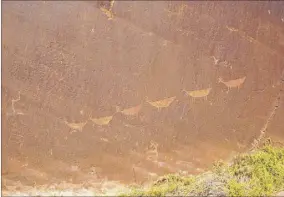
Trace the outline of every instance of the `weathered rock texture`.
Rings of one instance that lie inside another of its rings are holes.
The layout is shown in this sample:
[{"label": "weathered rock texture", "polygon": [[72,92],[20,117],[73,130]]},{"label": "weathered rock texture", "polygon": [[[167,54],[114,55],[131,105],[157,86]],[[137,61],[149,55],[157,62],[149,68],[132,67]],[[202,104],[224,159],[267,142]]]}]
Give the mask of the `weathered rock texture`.
[{"label": "weathered rock texture", "polygon": [[160,174],[181,170],[195,172],[210,165],[216,159],[229,157],[231,153],[249,148],[254,141],[264,134],[281,141],[284,136],[283,132],[284,34],[284,2],[229,2],[224,1],[212,2],[126,1],[104,2],[69,2],[65,1],[43,2],[39,1],[23,2],[3,2],[2,31],[2,118],[3,174],[7,184],[12,180],[18,180],[28,185],[43,184],[57,180],[67,180],[74,183],[107,177],[112,180],[121,180],[127,182],[142,181]]}]

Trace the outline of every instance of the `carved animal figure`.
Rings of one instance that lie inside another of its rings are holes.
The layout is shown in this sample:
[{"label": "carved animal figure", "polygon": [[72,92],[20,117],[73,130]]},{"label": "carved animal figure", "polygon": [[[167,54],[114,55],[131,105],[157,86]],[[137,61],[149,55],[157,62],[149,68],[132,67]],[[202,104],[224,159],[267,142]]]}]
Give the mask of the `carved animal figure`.
[{"label": "carved animal figure", "polygon": [[207,101],[207,97],[212,89],[213,88],[208,88],[204,89],[191,91],[183,90],[187,95],[192,97],[195,98],[199,98],[204,97]]},{"label": "carved animal figure", "polygon": [[227,92],[228,93],[231,88],[233,88],[237,87],[239,89],[240,87],[244,82],[246,78],[246,76],[238,79],[233,80],[225,81],[220,77],[219,79],[219,83],[223,83],[228,89]]},{"label": "carved animal figure", "polygon": [[113,117],[114,116],[105,116],[107,117],[94,118],[90,118],[91,121],[94,121],[92,122],[100,126],[107,125],[109,124]]},{"label": "carved animal figure", "polygon": [[69,127],[72,129],[79,131],[82,131],[84,127],[87,123],[87,121],[79,123],[70,123],[65,120],[64,119],[64,123]]},{"label": "carved animal figure", "polygon": [[146,102],[150,104],[152,106],[159,109],[169,107],[172,102],[176,99],[176,96],[172,97],[171,97],[164,99],[156,101],[149,101],[147,97],[146,98]]}]

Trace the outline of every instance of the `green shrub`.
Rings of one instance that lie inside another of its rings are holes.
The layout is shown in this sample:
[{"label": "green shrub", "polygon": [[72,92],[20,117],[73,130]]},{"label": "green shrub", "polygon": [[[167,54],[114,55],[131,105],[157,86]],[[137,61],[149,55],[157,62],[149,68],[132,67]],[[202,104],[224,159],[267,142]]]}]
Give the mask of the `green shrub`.
[{"label": "green shrub", "polygon": [[239,191],[238,189],[242,190],[242,186],[246,184],[246,187],[244,195],[253,196],[264,196],[271,195],[276,192],[284,188],[284,149],[271,146],[272,145],[267,145],[263,147],[250,154],[245,154],[239,156],[233,160],[233,164],[228,168],[228,171],[232,176],[234,180],[232,182],[228,181],[228,187],[229,191],[233,188],[232,192],[233,194],[235,189]]},{"label": "green shrub", "polygon": [[264,146],[248,154],[243,154],[234,158],[230,164],[226,164],[223,162],[216,162],[213,167],[213,172],[206,173],[195,176],[188,176],[174,175],[172,174],[162,177],[148,187],[144,188],[134,188],[128,193],[123,195],[134,196],[154,196],[177,195],[183,196],[188,195],[204,195],[202,196],[225,194],[229,196],[270,196],[284,189],[284,147],[274,147],[270,145],[264,145]]}]

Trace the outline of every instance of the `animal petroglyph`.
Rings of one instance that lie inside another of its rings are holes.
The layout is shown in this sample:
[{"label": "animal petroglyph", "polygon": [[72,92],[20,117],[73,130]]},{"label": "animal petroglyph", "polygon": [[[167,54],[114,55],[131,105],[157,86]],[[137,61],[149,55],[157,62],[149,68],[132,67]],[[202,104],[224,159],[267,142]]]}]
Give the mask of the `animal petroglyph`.
[{"label": "animal petroglyph", "polygon": [[90,118],[91,122],[92,120],[94,124],[95,122],[95,124],[100,126],[107,125],[109,124],[113,117],[114,116],[104,116],[106,117],[94,118]]},{"label": "animal petroglyph", "polygon": [[67,122],[65,119],[64,122],[67,126],[76,131],[81,131],[81,133],[84,127],[87,123],[87,121],[79,123],[76,123],[72,122],[74,123]]},{"label": "animal petroglyph", "polygon": [[206,88],[208,89],[204,89],[191,91],[182,90],[189,96],[195,98],[199,98],[204,97],[207,101],[207,97],[211,91],[212,88]]},{"label": "animal petroglyph", "polygon": [[149,101],[147,97],[146,98],[146,102],[150,104],[152,106],[159,109],[169,107],[172,102],[176,99],[176,96],[172,97],[171,97],[164,99],[156,101]]},{"label": "animal petroglyph", "polygon": [[[90,120],[95,124],[99,126],[109,125],[113,118],[113,117],[116,113],[120,113],[126,116],[133,116],[138,115],[142,108],[143,104],[139,104],[139,105],[128,108],[122,109],[119,108],[121,107],[116,106],[116,111],[113,115],[96,118],[89,117],[89,121]],[[153,107],[157,108],[159,110],[162,108],[166,108],[170,106],[176,99],[176,95],[171,97],[165,98],[160,100],[152,101],[149,100],[148,97],[145,98],[147,103],[148,103]],[[212,89],[210,86],[209,88],[197,90],[190,91],[183,89],[182,91],[186,93],[186,95],[192,98],[193,99],[199,98],[203,98],[206,100]],[[224,81],[220,76],[219,81],[219,83],[223,83],[228,89],[227,94],[231,88],[235,88],[236,87],[239,89],[241,85],[245,82],[246,76],[244,76],[244,77],[232,80],[226,81]],[[87,122],[76,123],[72,123],[68,122],[65,120],[64,122],[67,126],[76,131],[82,131]],[[20,100],[20,94],[18,99],[16,99],[12,100],[12,103],[13,113],[17,113],[14,107],[14,103]],[[128,127],[132,127],[135,128],[135,126],[126,124],[124,126]],[[82,109],[79,113],[84,114],[83,110]],[[214,60],[216,64],[217,63],[216,59],[214,56]],[[183,115],[184,113],[184,108],[183,110]],[[212,105],[212,101],[210,104]]]},{"label": "animal petroglyph", "polygon": [[130,108],[127,108],[123,110],[119,110],[121,109],[118,107],[116,109],[118,113],[122,113],[123,115],[132,116],[137,115],[140,111],[142,107],[141,103],[140,105],[135,106]]},{"label": "animal petroglyph", "polygon": [[228,90],[227,91],[227,94],[231,88],[236,88],[236,86],[239,90],[240,87],[244,82],[246,78],[246,76],[244,77],[233,80],[225,81],[220,77],[219,78],[219,83],[223,83],[226,87],[227,85]]}]

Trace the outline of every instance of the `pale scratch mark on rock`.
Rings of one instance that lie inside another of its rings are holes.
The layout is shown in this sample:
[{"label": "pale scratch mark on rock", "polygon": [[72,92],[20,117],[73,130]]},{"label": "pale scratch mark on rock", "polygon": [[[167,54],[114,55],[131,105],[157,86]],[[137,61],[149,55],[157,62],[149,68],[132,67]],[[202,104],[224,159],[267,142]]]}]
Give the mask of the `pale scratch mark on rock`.
[{"label": "pale scratch mark on rock", "polygon": [[232,32],[238,32],[238,29],[236,29],[232,27],[226,26],[227,29]]},{"label": "pale scratch mark on rock", "polygon": [[74,130],[76,130],[71,133],[78,131],[82,132],[84,127],[87,123],[87,121],[78,123],[72,122],[73,123],[68,122],[65,120],[64,119],[64,123],[69,127]]},{"label": "pale scratch mark on rock", "polygon": [[152,162],[157,162],[158,160],[158,144],[156,142],[152,141],[151,140],[149,148],[146,153],[147,157],[147,160],[154,161]]},{"label": "pale scratch mark on rock", "polygon": [[169,45],[167,44],[171,42],[167,40],[164,40],[162,45],[165,46]]},{"label": "pale scratch mark on rock", "polygon": [[105,142],[109,142],[109,140],[105,138],[100,138],[101,141]]},{"label": "pale scratch mark on rock", "polygon": [[213,58],[214,64],[215,65],[217,65],[219,63],[219,59],[218,59],[214,56],[210,56]]},{"label": "pale scratch mark on rock", "polygon": [[271,13],[271,11],[269,9],[268,12],[269,16]]},{"label": "pale scratch mark on rock", "polygon": [[228,93],[231,88],[235,88],[237,87],[239,89],[241,85],[245,82],[246,76],[244,77],[232,80],[226,81],[224,81],[220,76],[219,79],[219,83],[222,83],[228,88],[227,93]]},{"label": "pale scratch mark on rock", "polygon": [[181,32],[182,36],[183,35],[189,36],[189,34],[194,35],[194,32],[190,31],[191,30],[186,30],[186,31],[182,29],[178,29],[180,28],[176,29],[176,31]]},{"label": "pale scratch mark on rock", "polygon": [[[230,64],[225,60],[225,61],[220,62],[220,65],[227,68]],[[230,68],[232,67],[231,65]]]},{"label": "pale scratch mark on rock", "polygon": [[12,115],[26,115],[24,113],[16,110],[15,107],[15,103],[19,101],[20,101],[21,98],[20,91],[18,93],[18,98],[16,99],[12,99],[11,102],[12,112],[13,110]]},{"label": "pale scratch mark on rock", "polygon": [[236,32],[239,33],[239,34],[250,42],[259,42],[257,40],[247,35],[243,32],[238,29],[231,27],[226,26],[227,29],[232,32]]},{"label": "pale scratch mark on rock", "polygon": [[184,92],[189,96],[193,98],[199,98],[204,97],[206,101],[207,99],[207,97],[210,93],[212,89],[213,88],[208,88],[204,89],[191,91],[188,91],[184,89],[183,88],[183,92]]},{"label": "pale scratch mark on rock", "polygon": [[246,147],[245,145],[239,142],[237,142],[237,145],[238,149],[242,149]]},{"label": "pale scratch mark on rock", "polygon": [[169,107],[172,102],[176,99],[176,96],[172,96],[174,97],[171,97],[164,99],[156,101],[149,101],[148,97],[146,97],[146,102],[150,104],[152,106],[159,109],[158,110],[162,109],[160,108],[165,108]]},{"label": "pale scratch mark on rock", "polygon": [[124,126],[130,128],[135,128],[137,127],[129,124],[123,123]]},{"label": "pale scratch mark on rock", "polygon": [[113,118],[113,116],[104,116],[106,117],[94,118],[90,118],[91,121],[97,125],[101,126],[108,125],[111,121]]}]

